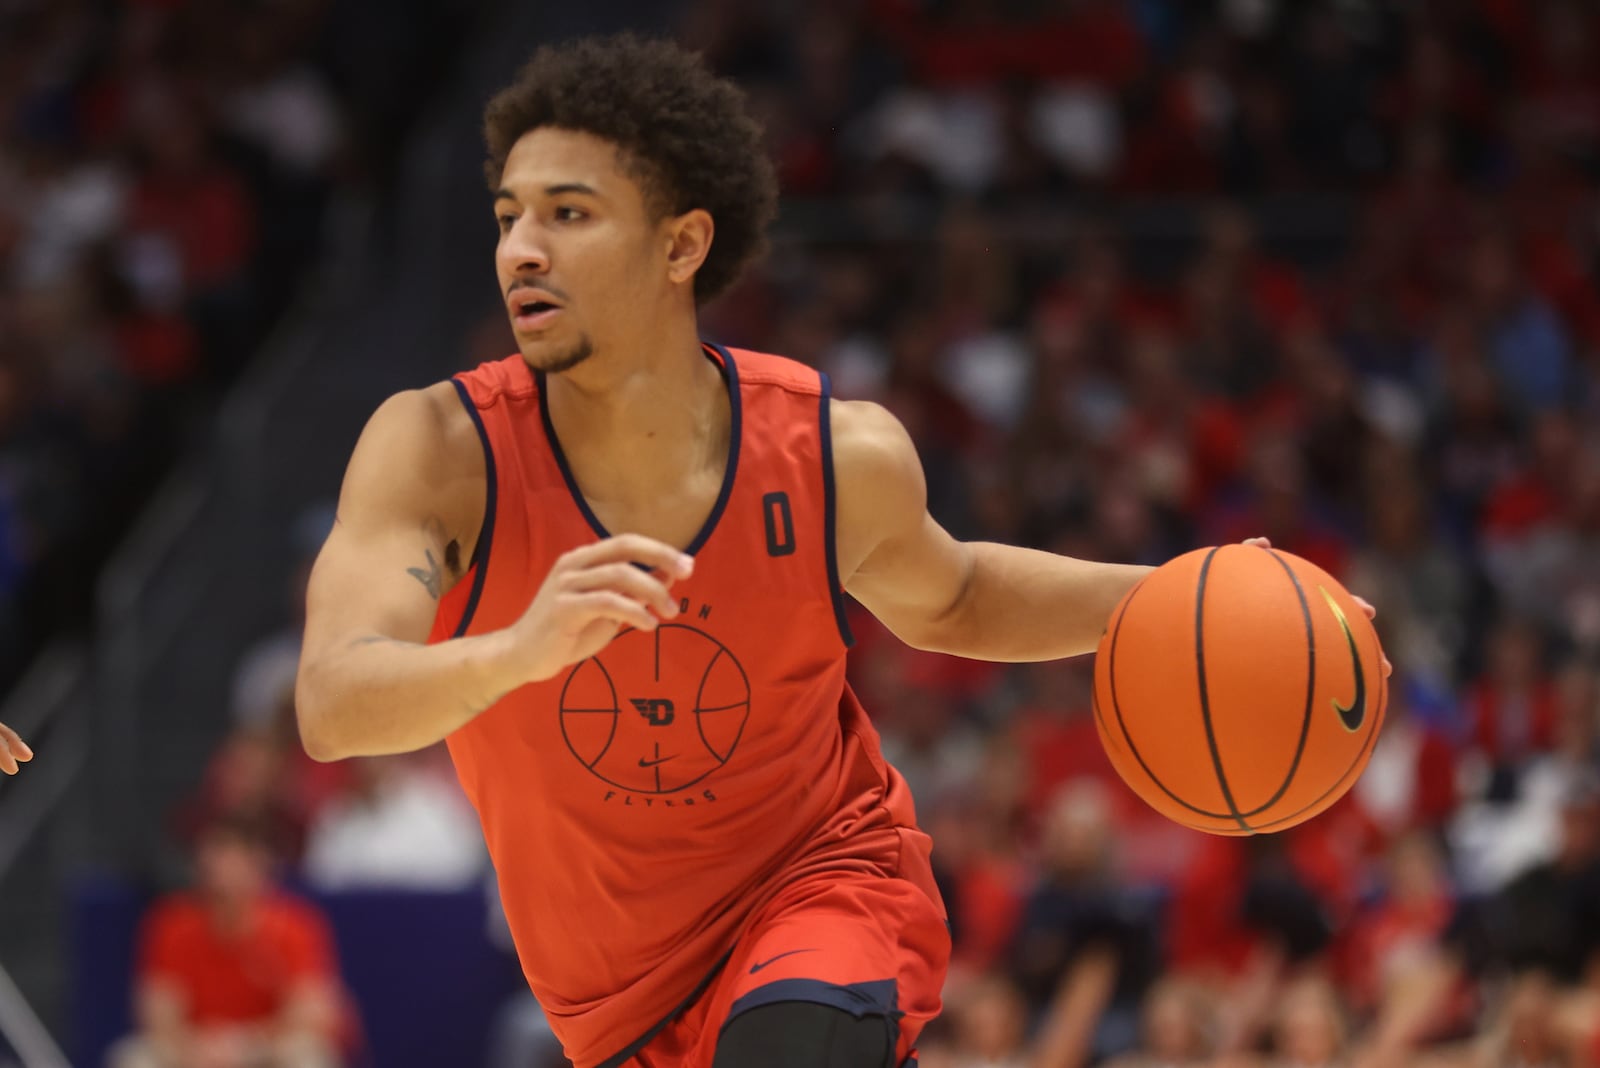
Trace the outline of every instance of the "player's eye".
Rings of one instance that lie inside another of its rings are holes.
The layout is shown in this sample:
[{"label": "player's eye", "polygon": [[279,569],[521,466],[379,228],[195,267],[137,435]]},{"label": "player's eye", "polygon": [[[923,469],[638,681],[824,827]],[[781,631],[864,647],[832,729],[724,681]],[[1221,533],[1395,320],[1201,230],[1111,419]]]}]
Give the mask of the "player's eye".
[{"label": "player's eye", "polygon": [[585,217],[585,213],[579,209],[569,206],[564,205],[556,208],[553,215],[556,221],[565,222],[570,222],[577,221]]},{"label": "player's eye", "polygon": [[517,220],[517,216],[513,214],[499,214],[497,217],[498,226],[501,233],[506,233],[510,230]]}]

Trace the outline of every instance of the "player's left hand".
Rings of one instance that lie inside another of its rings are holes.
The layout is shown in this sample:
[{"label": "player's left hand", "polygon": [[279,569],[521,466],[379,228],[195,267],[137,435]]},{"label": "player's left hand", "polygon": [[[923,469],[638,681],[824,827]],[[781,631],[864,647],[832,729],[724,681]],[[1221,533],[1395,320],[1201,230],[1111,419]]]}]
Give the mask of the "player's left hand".
[{"label": "player's left hand", "polygon": [[[1377,613],[1375,607],[1363,598],[1354,594],[1350,594],[1355,602],[1365,613],[1370,620],[1375,619]],[[1265,537],[1255,537],[1244,540],[1243,544],[1267,549],[1271,548],[1270,540]],[[1385,654],[1382,663],[1383,674],[1386,678],[1392,675],[1392,665]]]},{"label": "player's left hand", "polygon": [[16,732],[0,722],[0,771],[8,775],[15,775],[19,769],[19,762],[26,762],[32,759],[34,754],[30,747],[18,736]]}]

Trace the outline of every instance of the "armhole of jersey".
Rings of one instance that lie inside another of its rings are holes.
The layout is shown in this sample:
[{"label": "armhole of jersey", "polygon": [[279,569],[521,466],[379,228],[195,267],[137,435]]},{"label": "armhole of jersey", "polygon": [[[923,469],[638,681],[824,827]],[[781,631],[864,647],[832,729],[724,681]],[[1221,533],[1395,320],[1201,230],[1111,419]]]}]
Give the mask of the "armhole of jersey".
[{"label": "armhole of jersey", "polygon": [[493,451],[481,414],[466,387],[459,379],[451,378],[461,402],[475,425],[484,453],[486,476],[486,496],[482,525],[472,558],[474,578],[461,619],[452,635],[453,639],[465,635],[475,613],[485,582],[496,519],[497,501],[497,473]]},{"label": "armhole of jersey", "polygon": [[836,523],[837,519],[835,478],[831,431],[831,381],[826,373],[819,372],[820,383],[819,420],[821,461],[824,489],[824,536],[827,576],[836,622],[840,637],[847,648],[853,646],[854,640],[848,622],[843,588],[839,578],[836,541]]}]

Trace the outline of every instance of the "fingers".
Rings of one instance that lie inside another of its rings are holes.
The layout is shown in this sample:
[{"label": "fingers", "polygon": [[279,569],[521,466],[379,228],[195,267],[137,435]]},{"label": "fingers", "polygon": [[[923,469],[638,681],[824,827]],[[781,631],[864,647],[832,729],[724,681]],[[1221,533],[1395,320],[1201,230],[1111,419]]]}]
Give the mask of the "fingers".
[{"label": "fingers", "polygon": [[[1353,599],[1370,620],[1375,618],[1377,613],[1375,607],[1363,598],[1352,594]],[[1385,654],[1382,660],[1382,670],[1385,678],[1391,677],[1393,669],[1392,664]]]},{"label": "fingers", "polygon": [[589,568],[608,563],[637,563],[659,572],[671,579],[686,579],[693,571],[693,561],[691,557],[660,541],[637,534],[622,534],[568,552],[563,559],[569,568]]},{"label": "fingers", "polygon": [[595,619],[602,619],[647,631],[655,629],[659,622],[658,618],[639,602],[623,594],[608,590],[598,590],[581,595],[579,608],[587,615]]},{"label": "fingers", "polygon": [[26,762],[32,759],[33,751],[10,727],[0,724],[0,771],[8,775],[15,775],[19,769],[19,762]]},{"label": "fingers", "polygon": [[1271,549],[1271,543],[1269,539],[1265,537],[1255,537],[1244,540],[1243,545],[1267,549]]},{"label": "fingers", "polygon": [[631,563],[611,563],[592,567],[571,573],[565,579],[568,590],[580,592],[604,590],[620,593],[651,609],[661,618],[671,618],[678,614],[679,606],[663,582],[652,573],[646,573]]}]

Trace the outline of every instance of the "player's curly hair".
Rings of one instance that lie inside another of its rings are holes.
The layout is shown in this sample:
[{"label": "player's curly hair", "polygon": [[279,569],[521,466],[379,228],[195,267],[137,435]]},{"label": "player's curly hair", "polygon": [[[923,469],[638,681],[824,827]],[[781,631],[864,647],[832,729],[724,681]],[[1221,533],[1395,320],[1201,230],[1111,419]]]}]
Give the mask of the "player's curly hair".
[{"label": "player's curly hair", "polygon": [[532,129],[548,126],[588,133],[616,144],[658,218],[700,208],[710,213],[716,226],[713,244],[695,279],[696,303],[704,303],[727,289],[751,260],[766,249],[765,231],[776,212],[777,182],[757,124],[745,111],[743,94],[734,84],[713,74],[696,55],[671,42],[623,34],[540,47],[510,85],[490,100],[483,118],[489,157],[485,167],[491,190],[498,186],[507,157],[517,140]]}]

